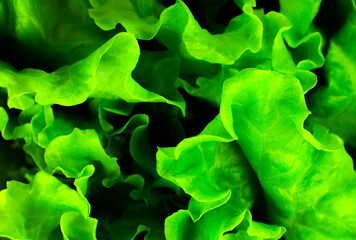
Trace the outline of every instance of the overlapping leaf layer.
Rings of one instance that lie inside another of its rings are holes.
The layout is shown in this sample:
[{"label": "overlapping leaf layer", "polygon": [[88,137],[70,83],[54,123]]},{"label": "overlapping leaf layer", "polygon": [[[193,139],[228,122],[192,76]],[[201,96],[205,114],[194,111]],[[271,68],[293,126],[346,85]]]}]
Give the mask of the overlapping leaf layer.
[{"label": "overlapping leaf layer", "polygon": [[356,177],[353,160],[356,144],[356,6],[354,0],[301,0],[297,1],[213,0],[79,0],[75,1],[5,0],[0,2],[0,160],[0,239],[35,240],[57,239],[148,240],[270,240],[284,238],[288,240],[356,240]]}]

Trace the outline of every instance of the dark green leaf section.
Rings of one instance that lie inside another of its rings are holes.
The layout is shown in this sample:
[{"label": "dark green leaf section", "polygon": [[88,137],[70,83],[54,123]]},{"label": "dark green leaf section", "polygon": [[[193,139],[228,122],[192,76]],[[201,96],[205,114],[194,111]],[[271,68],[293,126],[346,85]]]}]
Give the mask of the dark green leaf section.
[{"label": "dark green leaf section", "polygon": [[[342,137],[346,143],[356,147],[356,132],[353,130],[356,129],[356,105],[355,101],[356,91],[356,50],[355,46],[356,32],[356,12],[354,11],[350,14],[349,18],[338,34],[331,40],[326,60],[325,73],[328,83],[328,87],[321,87],[316,90],[311,97],[310,102],[311,109],[313,113],[310,120],[310,125],[314,122],[324,125],[334,133]],[[346,124],[348,127],[344,128]]]},{"label": "dark green leaf section", "polygon": [[71,64],[84,58],[90,54],[103,44],[113,34],[101,32],[87,14],[90,6],[87,1],[81,0],[73,2],[69,1],[41,1],[39,0],[31,1],[5,0],[0,3],[0,21],[1,31],[0,38],[3,44],[8,46],[1,51],[0,58],[5,60],[14,65],[20,70],[27,67],[38,68],[44,68],[50,72],[61,66]]}]

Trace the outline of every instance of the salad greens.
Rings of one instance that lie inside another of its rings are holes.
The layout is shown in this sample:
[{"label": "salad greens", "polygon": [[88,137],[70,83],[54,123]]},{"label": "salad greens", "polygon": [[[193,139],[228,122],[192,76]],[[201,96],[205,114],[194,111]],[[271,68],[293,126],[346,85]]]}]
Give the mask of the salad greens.
[{"label": "salad greens", "polygon": [[291,240],[356,240],[356,175],[355,171],[356,133],[356,6],[355,0],[301,0],[297,1],[217,0],[79,0],[75,1],[3,0],[0,6],[0,239],[33,240],[73,239],[98,240],[264,240],[282,239]]}]

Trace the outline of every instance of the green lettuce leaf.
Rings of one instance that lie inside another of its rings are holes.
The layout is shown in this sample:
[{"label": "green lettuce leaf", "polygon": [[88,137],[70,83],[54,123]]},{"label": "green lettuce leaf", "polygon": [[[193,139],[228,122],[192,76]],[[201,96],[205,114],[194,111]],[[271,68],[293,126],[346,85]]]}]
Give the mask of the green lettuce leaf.
[{"label": "green lettuce leaf", "polygon": [[[94,8],[89,10],[90,16],[95,19],[96,24],[105,30],[114,29],[118,23],[122,24],[126,29],[129,32],[139,39],[149,40],[156,36],[162,42],[171,49],[179,50],[180,44],[184,44],[187,53],[196,59],[203,60],[213,63],[217,63],[232,64],[244,52],[248,50],[255,52],[259,50],[262,36],[262,26],[258,18],[252,14],[252,6],[249,4],[243,7],[244,14],[238,16],[232,20],[223,34],[213,35],[206,30],[201,28],[186,5],[181,0],[177,0],[175,4],[165,9],[157,19],[157,12],[156,8],[160,9],[159,4],[155,8],[155,1],[151,0],[148,4],[141,1],[132,1],[126,0],[119,4],[114,1],[97,1],[91,0],[92,4]],[[134,8],[135,2],[139,7]]]},{"label": "green lettuce leaf", "polygon": [[[63,214],[60,220],[60,225],[64,240],[79,239],[93,239],[93,240],[97,239],[96,236],[96,229],[98,221],[97,219],[91,218],[85,219],[80,213],[73,211],[69,212],[67,212]],[[76,226],[75,228],[72,226]]]},{"label": "green lettuce leaf", "polygon": [[[353,184],[356,177],[351,157],[346,153],[341,139],[334,135],[329,135],[324,127],[313,139],[302,126],[309,113],[305,103],[303,90],[299,82],[295,77],[283,75],[276,72],[253,69],[247,69],[242,71],[234,77],[225,82],[220,112],[223,123],[229,133],[239,138],[238,142],[255,172],[263,188],[267,203],[269,215],[273,224],[284,226],[287,230],[285,239],[352,239],[356,237],[355,224],[356,208],[347,206],[355,206],[356,196],[356,189]],[[318,142],[330,141],[338,142],[340,146],[336,149],[317,149]]]},{"label": "green lettuce leaf", "polygon": [[[255,197],[254,187],[256,183],[250,168],[240,149],[235,142],[230,142],[234,140],[225,130],[218,115],[199,135],[194,137],[185,139],[174,148],[159,148],[157,155],[157,171],[160,176],[173,182],[179,186],[188,194],[192,197],[188,206],[188,210],[181,210],[175,213],[166,219],[166,226],[165,233],[167,239],[185,239],[189,236],[194,239],[220,239],[225,232],[233,230],[244,218],[240,214],[246,209],[251,208]],[[176,231],[177,225],[183,225],[183,231]],[[211,226],[205,231],[206,226]]]},{"label": "green lettuce leaf", "polygon": [[266,239],[271,240],[279,240],[286,231],[284,227],[274,225],[270,225],[254,221],[252,221],[252,217],[251,212],[247,210],[243,213],[244,215],[244,219],[240,225],[235,229],[236,233],[228,233],[222,236],[222,240],[236,240],[240,239],[245,240],[262,240]]},{"label": "green lettuce leaf", "polygon": [[[20,50],[17,57],[21,57],[32,66],[38,67],[45,59],[45,64],[49,65],[51,69],[73,63],[87,56],[96,49],[108,39],[109,34],[103,33],[94,23],[87,13],[89,6],[88,1],[82,0],[71,2],[57,1],[57,0],[45,2],[37,0],[31,1],[6,1],[0,2],[0,10],[0,24],[2,30],[0,36],[10,37],[11,43]],[[16,63],[16,58],[13,62]]]},{"label": "green lettuce leaf", "polygon": [[[0,2],[0,201],[0,239],[47,239],[198,240],[270,239],[305,240],[347,240],[356,239],[356,195],[354,162],[343,147],[353,156],[355,141],[355,46],[356,4],[354,0],[325,1],[317,0],[286,1],[217,0],[81,0],[75,1],[5,0]],[[325,74],[319,70],[326,60]],[[322,86],[324,75],[329,86]],[[312,115],[305,103],[306,95]]]},{"label": "green lettuce leaf", "polygon": [[20,72],[10,68],[0,69],[0,78],[7,82],[9,99],[8,104],[10,108],[25,109],[24,104],[26,98],[26,94],[35,93],[35,98],[36,102],[42,105],[57,104],[65,106],[71,106],[83,103],[90,97],[95,98],[120,99],[129,102],[167,102],[179,106],[184,113],[183,105],[167,99],[159,95],[148,91],[143,88],[131,77],[131,73],[136,66],[140,52],[137,40],[131,35],[127,33],[119,33],[112,38],[89,56],[71,65],[63,67],[51,73],[47,73],[38,69],[26,69]]},{"label": "green lettuce leaf", "polygon": [[293,75],[299,79],[306,93],[316,85],[317,81],[316,75],[309,71],[317,68],[322,67],[324,63],[324,58],[322,52],[322,38],[319,32],[312,32],[305,35],[301,38],[294,39],[289,37],[290,31],[293,26],[290,20],[284,15],[280,13],[272,11],[264,14],[263,10],[258,9],[254,10],[254,14],[259,18],[263,25],[263,34],[261,50],[255,53],[250,52],[246,52],[234,63],[233,67],[239,70],[251,67],[261,69],[268,69],[277,71],[286,74]]},{"label": "green lettuce leaf", "polygon": [[[231,209],[223,206],[212,211],[203,216],[201,220],[195,222],[190,218],[189,211],[185,210],[181,210],[175,213],[166,219],[165,226],[165,235],[167,240],[199,239],[216,240],[216,239],[227,240],[247,239],[246,240],[280,239],[286,230],[282,227],[274,225],[269,225],[258,222],[252,221],[252,217],[249,210],[245,210],[238,214]],[[177,231],[177,229],[182,229],[183,227],[184,231]]]},{"label": "green lettuce leaf", "polygon": [[[186,5],[181,1],[177,1],[166,13],[161,28],[156,37],[170,49],[180,51],[185,56],[191,56],[199,60],[203,60],[212,63],[232,64],[240,57],[242,53],[248,50],[256,52],[260,49],[262,37],[262,25],[258,18],[252,14],[252,5],[246,4],[243,9],[244,13],[231,20],[224,33],[213,35],[206,30],[201,28],[198,22],[196,21]],[[180,48],[182,44],[185,48]]]},{"label": "green lettuce leaf", "polygon": [[33,106],[22,112],[17,116],[18,120],[14,119],[13,116],[9,116],[4,108],[0,107],[0,130],[4,139],[7,140],[18,140],[22,139],[26,142],[23,146],[23,150],[31,156],[39,168],[43,170],[47,168],[46,167],[43,156],[43,149],[37,145],[37,141],[36,140],[41,129],[52,121],[51,111],[50,107],[37,105],[33,105]]},{"label": "green lettuce leaf", "polygon": [[161,4],[154,0],[142,1],[144,0],[124,0],[119,2],[114,0],[89,0],[93,8],[89,9],[89,16],[94,19],[96,24],[102,29],[106,31],[116,29],[117,24],[121,24],[126,30],[126,31],[131,33],[138,39],[151,40],[156,34],[160,27],[159,15],[164,8]]},{"label": "green lettuce leaf", "polygon": [[85,195],[87,191],[87,186],[86,186],[88,178],[94,173],[96,163],[102,165],[105,177],[103,180],[103,184],[106,188],[112,186],[116,180],[120,177],[120,168],[116,161],[118,159],[108,156],[102,146],[97,133],[93,130],[88,129],[86,130],[74,129],[70,135],[56,137],[48,146],[45,151],[44,157],[49,170],[52,172],[60,171],[68,178],[75,178],[77,179],[75,183],[82,193]]},{"label": "green lettuce leaf", "polygon": [[93,98],[89,100],[89,106],[92,112],[96,114],[98,118],[101,127],[104,132],[109,133],[113,131],[114,131],[114,126],[109,122],[109,118],[113,116],[119,115],[124,116],[130,116],[135,106],[135,103],[130,103],[120,100],[112,100],[100,98]]},{"label": "green lettuce leaf", "polygon": [[306,34],[309,29],[311,25],[313,20],[317,14],[322,0],[305,0],[295,1],[291,2],[287,0],[279,0],[280,6],[280,12],[287,17],[290,21],[292,25],[291,34],[287,37],[298,38],[302,38]]},{"label": "green lettuce leaf", "polygon": [[356,123],[355,115],[356,113],[356,105],[355,101],[356,91],[356,48],[354,43],[356,38],[356,13],[354,10],[348,20],[338,34],[331,40],[327,55],[325,70],[325,74],[328,82],[328,87],[320,87],[314,92],[309,100],[310,107],[312,111],[309,125],[316,123],[322,124],[328,128],[334,133],[338,135],[349,145],[356,146]]},{"label": "green lettuce leaf", "polygon": [[[173,182],[182,187],[185,192],[190,195],[196,200],[202,202],[215,202],[225,198],[236,188],[237,193],[241,187],[242,181],[251,177],[248,168],[244,161],[244,157],[235,143],[229,143],[234,139],[225,131],[218,116],[215,120],[210,123],[202,133],[197,136],[183,140],[177,147],[169,148],[159,148],[157,155],[157,171],[160,176]],[[253,196],[247,196],[246,202],[252,203]],[[247,169],[243,172],[240,169]]]},{"label": "green lettuce leaf", "polygon": [[180,70],[181,66],[181,61],[179,57],[174,53],[170,51],[146,51],[142,50],[140,56],[139,61],[136,67],[133,72],[133,78],[144,88],[176,103],[176,106],[179,106],[180,109],[185,109],[186,105],[184,99],[178,91],[178,87],[180,86],[179,77]]},{"label": "green lettuce leaf", "polygon": [[222,91],[223,84],[225,80],[232,76],[234,74],[234,70],[230,68],[223,66],[222,70],[216,75],[215,76],[211,78],[201,77],[197,78],[196,83],[196,85],[199,87],[195,87],[184,81],[182,82],[183,87],[190,95],[204,99],[215,106],[218,107],[220,106]]},{"label": "green lettuce leaf", "polygon": [[34,177],[31,183],[26,184],[15,181],[8,181],[7,189],[0,191],[0,236],[7,237],[13,239],[63,239],[62,232],[65,240],[83,234],[89,238],[86,239],[96,239],[94,232],[95,232],[97,220],[89,217],[90,211],[90,205],[84,197],[68,187],[52,176],[44,172],[40,171]]}]

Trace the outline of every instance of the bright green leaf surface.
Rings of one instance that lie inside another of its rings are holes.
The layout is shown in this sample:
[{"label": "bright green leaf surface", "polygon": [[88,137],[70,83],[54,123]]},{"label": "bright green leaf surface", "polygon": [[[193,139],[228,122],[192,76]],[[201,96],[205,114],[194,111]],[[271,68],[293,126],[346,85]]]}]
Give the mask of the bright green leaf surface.
[{"label": "bright green leaf surface", "polygon": [[173,240],[267,240],[284,238],[288,240],[356,240],[356,198],[354,161],[356,141],[355,136],[355,40],[356,5],[354,0],[325,1],[317,0],[286,1],[222,0],[79,0],[75,1],[3,0],[0,5],[0,133],[0,234],[0,239],[34,239]]},{"label": "bright green leaf surface", "polygon": [[[142,5],[141,1],[137,1],[142,8],[136,9],[132,1],[126,0],[119,4],[114,1],[91,1],[94,8],[89,11],[90,15],[102,29],[107,30],[114,29],[118,22],[121,24],[131,33],[139,39],[144,39],[148,40],[158,34],[157,38],[170,48],[177,49],[183,43],[188,54],[197,59],[215,63],[233,64],[246,49],[254,52],[259,51],[262,37],[262,25],[258,18],[252,14],[252,7],[247,4],[244,8],[244,14],[238,16],[232,20],[223,34],[213,35],[206,30],[202,29],[186,5],[180,0],[163,11],[158,19],[155,15],[154,1],[151,0],[149,4]],[[140,17],[140,11],[147,12]]]},{"label": "bright green leaf surface", "polygon": [[90,240],[93,239],[93,240],[97,239],[96,236],[96,232],[97,220],[92,218],[85,218],[77,212],[71,211],[72,212],[67,212],[63,214],[60,220],[61,231],[62,231],[64,240],[79,239],[86,239]]},{"label": "bright green leaf surface", "polygon": [[[57,179],[43,172],[38,172],[30,184],[26,184],[14,181],[7,182],[7,189],[0,192],[0,222],[0,235],[6,237],[13,239],[62,239],[62,235],[59,227],[61,223],[62,230],[71,236],[75,236],[79,231],[86,232],[95,230],[96,220],[89,218],[90,206],[86,200],[75,191],[62,183]],[[97,239],[93,235],[90,239]]]},{"label": "bright green leaf surface", "polygon": [[280,12],[288,18],[291,22],[293,26],[292,30],[292,34],[296,34],[296,38],[301,38],[305,34],[306,34],[313,20],[317,14],[322,0],[305,0],[295,1],[291,2],[287,0],[279,0],[280,4],[281,11]]},{"label": "bright green leaf surface", "polygon": [[49,74],[43,71],[36,69],[26,69],[20,72],[12,69],[1,69],[0,73],[0,77],[6,79],[8,83],[9,106],[24,110],[23,103],[23,95],[35,92],[36,96],[35,98],[38,103],[43,105],[54,104],[58,104],[66,106],[73,106],[84,102],[90,97],[114,99],[121,99],[130,102],[166,102],[179,105],[184,112],[184,108],[182,105],[166,99],[159,95],[148,91],[141,87],[137,82],[132,79],[131,74],[137,63],[139,54],[139,48],[136,40],[132,35],[125,33],[120,33],[112,38],[89,56],[71,65],[63,67]]},{"label": "bright green leaf surface", "polygon": [[[112,158],[106,154],[102,147],[97,133],[93,130],[84,130],[74,129],[70,135],[60,136],[53,140],[46,149],[45,154],[45,160],[49,170],[53,172],[60,171],[68,178],[81,178],[90,177],[93,173],[95,164],[98,163],[102,165],[104,173],[106,177],[103,181],[103,183],[106,187],[110,187],[116,179],[120,178],[120,167],[116,162],[116,158]],[[80,190],[85,194],[86,188]]]},{"label": "bright green leaf surface", "polygon": [[285,228],[273,225],[268,225],[263,223],[252,221],[252,216],[250,212],[251,211],[246,210],[244,214],[245,214],[243,222],[239,225],[237,229],[235,234],[231,233],[225,234],[222,239],[223,240],[236,240],[240,239],[247,240],[265,240],[263,239],[275,240],[280,239],[285,232],[286,232]]},{"label": "bright green leaf surface", "polygon": [[[227,240],[244,239],[248,240],[279,239],[285,233],[285,229],[279,226],[263,224],[258,222],[252,221],[251,213],[247,210],[237,213],[233,211],[233,209],[223,206],[212,211],[203,216],[202,219],[195,223],[193,223],[190,217],[189,212],[185,210],[181,210],[175,213],[166,219],[165,225],[166,227],[165,235],[167,240],[180,240],[192,238],[193,239],[204,239],[211,240],[216,239]],[[176,231],[183,227],[184,231]],[[230,231],[237,232],[235,233],[228,233]],[[205,226],[211,226],[208,228]]]},{"label": "bright green leaf surface", "polygon": [[[231,137],[224,129],[219,116],[206,127],[202,133],[197,136],[183,140],[176,148],[160,148],[157,154],[157,170],[160,176],[176,183],[177,185],[182,187],[185,192],[192,196],[187,210],[181,210],[169,217],[166,221],[166,235],[167,239],[184,239],[189,236],[193,236],[197,239],[220,239],[223,233],[234,229],[242,220],[239,215],[247,208],[251,208],[255,194],[252,187],[255,185],[254,177],[241,151]],[[175,232],[176,224],[187,225],[182,232]],[[206,226],[212,226],[207,230],[203,230]]]},{"label": "bright green leaf surface", "polygon": [[150,40],[155,36],[160,26],[158,18],[160,13],[164,7],[154,0],[143,1],[141,0],[124,0],[119,2],[114,0],[90,0],[90,2],[93,7],[89,12],[90,17],[94,19],[96,24],[105,31],[115,29],[119,22],[126,30],[134,35],[138,39]]},{"label": "bright green leaf surface", "polygon": [[356,189],[353,184],[356,177],[352,164],[352,160],[343,147],[341,140],[334,135],[329,138],[340,142],[340,148],[332,151],[317,150],[304,135],[303,124],[309,112],[305,104],[302,88],[297,79],[291,76],[286,76],[275,72],[250,69],[243,71],[225,83],[221,108],[221,116],[224,124],[230,133],[239,137],[238,141],[257,175],[264,190],[268,206],[269,217],[274,221],[272,222],[287,227],[286,239],[352,239],[356,237],[355,224],[356,208],[352,207],[356,200]]},{"label": "bright green leaf surface", "polygon": [[[219,116],[208,125],[206,129],[199,135],[194,137],[183,140],[176,148],[160,148],[157,154],[157,171],[160,176],[173,182],[182,187],[184,191],[190,195],[196,200],[202,202],[211,202],[216,201],[218,203],[233,191],[235,187],[239,189],[243,183],[243,179],[249,178],[248,167],[244,162],[244,157],[234,142],[230,143],[233,139],[226,132],[222,126]],[[247,202],[252,200],[251,196],[248,196]],[[248,174],[244,177],[240,174]],[[247,170],[239,170],[239,164],[241,169]]]}]

